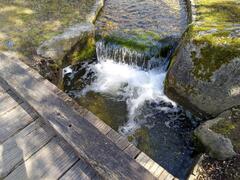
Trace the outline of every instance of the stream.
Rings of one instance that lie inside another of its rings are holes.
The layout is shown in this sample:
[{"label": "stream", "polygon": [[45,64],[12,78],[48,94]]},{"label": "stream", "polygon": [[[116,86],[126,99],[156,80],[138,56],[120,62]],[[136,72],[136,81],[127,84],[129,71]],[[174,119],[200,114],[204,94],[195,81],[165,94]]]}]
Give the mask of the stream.
[{"label": "stream", "polygon": [[[70,96],[77,100],[79,104],[88,109],[109,125],[114,129],[126,137],[141,150],[147,154],[154,160],[175,176],[181,179],[186,179],[196,159],[198,153],[196,152],[192,135],[193,130],[199,125],[200,120],[193,116],[190,112],[169,99],[164,93],[164,82],[169,62],[169,56],[149,59],[142,59],[143,55],[139,52],[111,44],[106,45],[104,40],[99,40],[96,44],[96,56],[88,60],[72,66],[67,67],[63,70],[64,78],[64,89]],[[96,22],[97,31],[100,33],[111,33],[111,31],[123,31],[127,29],[139,29],[151,31],[159,34],[163,37],[180,37],[187,25],[187,16],[185,3],[181,0],[106,0],[105,6]],[[169,55],[174,51],[170,50]]]},{"label": "stream", "polygon": [[80,63],[74,66],[68,67],[64,69],[65,75],[64,79],[65,91],[72,97],[78,101],[80,105],[84,106],[113,128],[123,135],[128,137],[128,139],[162,166],[177,177],[185,179],[195,160],[196,154],[192,138],[192,131],[198,126],[199,122],[192,114],[169,99],[163,92],[164,81],[166,74],[166,68],[169,61],[163,61],[159,65],[149,69],[144,69],[136,64],[130,65],[114,59],[109,59],[106,54],[100,54],[103,52],[110,52],[98,50],[105,47],[101,42],[97,42],[97,58],[90,61]]}]

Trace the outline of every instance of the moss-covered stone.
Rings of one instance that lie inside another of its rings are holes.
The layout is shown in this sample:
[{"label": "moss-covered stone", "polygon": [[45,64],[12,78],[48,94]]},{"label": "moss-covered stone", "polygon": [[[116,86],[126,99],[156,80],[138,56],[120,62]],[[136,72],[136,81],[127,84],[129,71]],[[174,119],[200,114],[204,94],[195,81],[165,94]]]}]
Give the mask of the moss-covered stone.
[{"label": "moss-covered stone", "polygon": [[230,114],[227,116],[226,116],[211,127],[211,131],[212,130],[217,133],[221,134],[230,139],[233,144],[234,148],[237,153],[240,153],[240,107],[235,107],[230,110]]},{"label": "moss-covered stone", "polygon": [[165,83],[165,92],[169,97],[188,108],[198,115],[205,117],[214,117],[231,107],[239,105],[240,100],[240,96],[238,88],[239,81],[240,51],[240,4],[239,0],[214,0],[210,1],[206,0],[193,0],[195,3],[195,19],[189,26],[184,34],[179,47],[173,57],[169,69]]},{"label": "moss-covered stone", "polygon": [[[168,57],[177,44],[177,38],[170,37],[166,38],[161,38],[161,36],[154,32],[149,31],[145,31],[136,29],[137,30],[127,30],[119,32],[117,31],[105,34],[98,34],[96,38],[97,40],[101,39],[104,44],[104,46],[112,48],[117,52],[119,56],[125,58],[121,60],[128,64],[129,61],[131,64],[133,59],[136,64],[142,67],[147,68],[149,64],[147,61],[152,59],[156,60],[157,58],[160,62],[164,58]],[[114,56],[110,58],[115,58],[115,56]]]},{"label": "moss-covered stone", "polygon": [[127,116],[126,118],[127,111],[126,113],[127,110],[125,102],[115,102],[101,94],[93,92],[90,92],[85,95],[87,96],[82,96],[78,99],[79,104],[86,108],[93,113],[103,121],[115,130],[117,131],[120,126],[124,125],[125,122],[126,124]]},{"label": "moss-covered stone", "polygon": [[71,59],[69,59],[73,62],[70,64],[74,64],[80,61],[87,60],[94,56],[96,51],[95,41],[94,37],[89,37],[85,43],[80,46],[77,50],[75,50],[71,57]]},{"label": "moss-covered stone", "polygon": [[150,156],[151,156],[153,152],[152,151],[150,142],[150,138],[149,129],[146,127],[141,127],[140,129],[136,130],[136,131],[133,136],[136,140],[137,142],[137,146],[140,150],[144,152]]},{"label": "moss-covered stone", "polygon": [[228,63],[240,55],[240,37],[234,37],[234,32],[239,30],[235,28],[228,29],[226,26],[223,30],[221,25],[219,28],[218,26],[212,27],[212,29],[202,31],[203,27],[199,28],[197,24],[191,28],[189,30],[192,36],[192,43],[200,48],[200,54],[197,58],[196,51],[192,50],[192,57],[194,65],[193,73],[196,78],[205,81],[210,81],[213,74],[223,65]]},{"label": "moss-covered stone", "polygon": [[139,51],[149,51],[152,46],[156,45],[155,39],[158,40],[162,39],[156,34],[152,32],[142,32],[135,30],[137,31],[126,32],[122,33],[118,32],[114,32],[110,34],[107,34],[103,35],[103,38],[108,42],[110,42],[128,48],[132,50]]}]

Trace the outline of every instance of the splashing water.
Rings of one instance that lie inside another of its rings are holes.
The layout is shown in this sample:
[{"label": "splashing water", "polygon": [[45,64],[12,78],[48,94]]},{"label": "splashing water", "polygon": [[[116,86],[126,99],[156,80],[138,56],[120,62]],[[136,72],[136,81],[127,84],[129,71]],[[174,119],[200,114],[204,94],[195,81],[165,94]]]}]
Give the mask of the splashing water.
[{"label": "splashing water", "polygon": [[118,98],[126,101],[128,110],[128,122],[122,127],[120,127],[120,131],[128,135],[133,133],[140,126],[139,122],[136,122],[136,117],[140,115],[142,110],[141,109],[146,102],[158,102],[162,101],[170,103],[176,108],[176,104],[169,99],[164,95],[163,91],[164,81],[166,74],[160,67],[156,68],[146,71],[137,66],[132,66],[118,62],[108,59],[98,58],[101,59],[97,64],[90,65],[90,69],[94,72],[95,76],[95,80],[90,85],[83,89],[82,93],[83,95],[90,91],[102,93],[106,93]]},{"label": "splashing water", "polygon": [[157,62],[150,68],[144,68],[141,63],[136,63],[137,61],[131,61],[125,56],[138,57],[143,56],[137,52],[131,51],[114,46],[104,46],[100,43],[97,43],[97,62],[94,57],[91,62],[83,62],[76,66],[64,69],[64,73],[67,79],[65,83],[68,94],[78,100],[79,103],[93,112],[104,121],[126,136],[133,137],[133,141],[140,149],[146,153],[170,172],[179,177],[185,178],[194,161],[194,150],[191,139],[191,131],[199,124],[189,112],[178,106],[164,95],[164,82],[166,74],[166,68],[168,64],[168,59],[155,59]]}]

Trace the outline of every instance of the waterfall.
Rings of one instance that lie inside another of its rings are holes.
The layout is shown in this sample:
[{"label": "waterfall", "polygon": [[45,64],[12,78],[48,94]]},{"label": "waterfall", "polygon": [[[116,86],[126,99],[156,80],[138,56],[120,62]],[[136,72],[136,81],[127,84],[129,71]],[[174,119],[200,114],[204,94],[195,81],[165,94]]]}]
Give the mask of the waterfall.
[{"label": "waterfall", "polygon": [[157,66],[161,66],[166,63],[165,58],[151,56],[149,52],[141,52],[124,47],[113,43],[108,43],[103,40],[101,40],[96,43],[96,52],[98,60],[99,61],[113,60],[113,61],[126,64],[133,66],[137,66],[142,68],[143,69],[151,69]]}]

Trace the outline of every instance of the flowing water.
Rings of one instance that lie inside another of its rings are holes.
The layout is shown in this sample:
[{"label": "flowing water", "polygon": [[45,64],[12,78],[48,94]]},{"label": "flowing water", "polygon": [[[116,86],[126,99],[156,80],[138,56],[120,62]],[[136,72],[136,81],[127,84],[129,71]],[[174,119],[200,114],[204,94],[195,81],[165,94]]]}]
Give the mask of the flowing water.
[{"label": "flowing water", "polygon": [[130,29],[128,30],[139,29],[146,30],[155,32],[159,34],[163,37],[168,36],[180,36],[185,29],[187,22],[186,4],[184,0],[106,0],[105,5],[96,22],[96,27],[101,31],[107,32],[114,30],[123,30]]},{"label": "flowing water", "polygon": [[[192,133],[199,123],[199,119],[197,119],[193,116],[189,112],[172,101],[164,94],[164,82],[169,61],[169,54],[170,56],[175,48],[171,49],[163,56],[154,56],[137,51],[129,49],[113,43],[105,43],[103,39],[97,42],[96,51],[96,58],[76,65],[65,68],[63,72],[65,91],[79,102],[79,104],[87,108],[113,128],[125,136],[140,149],[175,176],[181,179],[185,179],[192,167],[196,158],[196,154],[192,138]],[[169,41],[171,45],[171,38],[175,39],[179,38],[185,29],[187,24],[187,17],[185,0],[106,0],[104,8],[96,22],[96,26],[99,33],[111,33],[112,31],[125,32],[136,30],[151,31],[158,34],[163,38],[170,38]],[[163,43],[157,46],[157,51],[163,50]],[[177,47],[174,42],[171,47]]]},{"label": "flowing water", "polygon": [[[64,69],[65,77],[65,89],[69,95],[73,97],[82,105],[94,113],[113,128],[128,138],[157,162],[174,175],[182,179],[186,178],[188,172],[191,168],[195,159],[195,153],[191,133],[198,124],[198,120],[193,117],[189,112],[180,107],[166,96],[163,91],[164,81],[166,74],[166,67],[169,65],[167,59],[157,59],[161,62],[156,66],[145,68],[136,61],[133,61],[124,63],[124,56],[126,53],[126,49],[117,52],[112,50],[116,47],[103,46],[101,41],[97,43],[97,59]],[[137,52],[128,51],[127,53],[132,56],[138,56]]]}]

